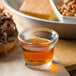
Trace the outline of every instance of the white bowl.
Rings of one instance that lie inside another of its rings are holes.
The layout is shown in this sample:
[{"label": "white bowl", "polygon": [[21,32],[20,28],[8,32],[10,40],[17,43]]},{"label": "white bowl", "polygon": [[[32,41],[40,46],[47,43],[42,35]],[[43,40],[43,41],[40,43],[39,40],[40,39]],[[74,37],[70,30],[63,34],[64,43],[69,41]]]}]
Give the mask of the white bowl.
[{"label": "white bowl", "polygon": [[76,17],[72,17],[66,16],[61,15],[57,8],[57,6],[61,6],[63,4],[63,0],[50,0],[50,3],[58,19],[62,22],[63,22],[76,23]]},{"label": "white bowl", "polygon": [[[67,39],[76,39],[76,23],[72,23],[66,22],[65,23],[57,21],[51,21],[38,18],[27,15],[19,12],[19,9],[24,0],[2,0],[6,8],[15,14],[16,14],[16,15],[24,25],[25,25],[29,28],[30,27],[34,28],[32,27],[45,27],[53,29],[59,33],[60,37],[60,38]],[[56,0],[56,1],[57,1],[58,0]]]}]

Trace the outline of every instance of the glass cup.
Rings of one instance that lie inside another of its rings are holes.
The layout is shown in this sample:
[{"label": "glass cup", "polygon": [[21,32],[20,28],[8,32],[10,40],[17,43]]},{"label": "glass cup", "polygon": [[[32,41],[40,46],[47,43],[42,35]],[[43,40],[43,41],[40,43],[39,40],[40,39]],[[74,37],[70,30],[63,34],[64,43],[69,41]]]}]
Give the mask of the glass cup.
[{"label": "glass cup", "polygon": [[32,28],[26,29],[20,33],[18,37],[20,42],[22,45],[22,51],[26,66],[27,66],[34,69],[45,69],[49,67],[52,63],[53,57],[54,53],[53,55],[54,51],[54,47],[57,42],[59,37],[58,33],[51,29],[39,27],[40,28]]}]

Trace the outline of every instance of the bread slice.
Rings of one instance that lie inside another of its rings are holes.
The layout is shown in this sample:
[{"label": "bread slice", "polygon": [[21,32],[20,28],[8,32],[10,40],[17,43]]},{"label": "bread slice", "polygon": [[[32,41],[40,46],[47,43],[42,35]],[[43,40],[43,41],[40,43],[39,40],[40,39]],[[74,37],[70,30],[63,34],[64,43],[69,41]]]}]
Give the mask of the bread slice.
[{"label": "bread slice", "polygon": [[15,47],[15,46],[18,41],[17,37],[13,42],[11,42],[6,45],[2,47],[0,47],[0,54],[6,53]]},{"label": "bread slice", "polygon": [[56,17],[50,5],[49,0],[25,0],[21,6],[20,8],[20,12],[22,12],[22,13],[30,15],[36,17],[48,20],[56,20]]}]

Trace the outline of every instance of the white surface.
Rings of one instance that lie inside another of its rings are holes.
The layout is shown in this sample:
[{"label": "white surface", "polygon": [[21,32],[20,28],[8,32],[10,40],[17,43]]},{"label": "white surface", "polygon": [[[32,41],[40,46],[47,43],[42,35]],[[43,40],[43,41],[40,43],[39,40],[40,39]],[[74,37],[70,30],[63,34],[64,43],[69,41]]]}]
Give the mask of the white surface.
[{"label": "white surface", "polygon": [[11,62],[13,63],[9,62],[10,63],[6,62],[8,63],[4,63],[4,65],[0,64],[0,76],[70,76],[64,68],[65,67],[60,66],[62,65],[55,64],[56,69],[52,70],[50,68],[50,71],[37,71],[27,68],[24,64],[24,63],[17,61],[19,62]]},{"label": "white surface", "polygon": [[58,63],[57,64],[58,60],[56,59],[53,60],[56,62],[53,62],[53,65],[47,69],[43,71],[38,71],[30,69],[25,66],[24,61],[22,55],[21,48],[19,47],[15,47],[15,49],[14,49],[8,53],[8,56],[0,56],[0,76],[70,76],[64,67]]},{"label": "white surface", "polygon": [[50,0],[50,3],[57,17],[60,21],[65,22],[76,23],[76,17],[70,17],[61,15],[57,8],[58,5],[62,5],[63,1],[64,0]]}]

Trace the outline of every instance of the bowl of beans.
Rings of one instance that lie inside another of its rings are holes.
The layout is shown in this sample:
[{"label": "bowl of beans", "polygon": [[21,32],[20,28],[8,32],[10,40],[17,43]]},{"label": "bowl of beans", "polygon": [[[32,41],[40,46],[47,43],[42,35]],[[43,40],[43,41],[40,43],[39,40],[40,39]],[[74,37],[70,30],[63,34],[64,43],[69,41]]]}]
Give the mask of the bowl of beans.
[{"label": "bowl of beans", "polygon": [[76,0],[50,0],[51,6],[52,6],[54,11],[56,15],[59,20],[59,21],[64,22],[76,23]]}]

